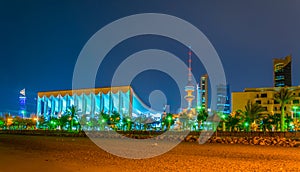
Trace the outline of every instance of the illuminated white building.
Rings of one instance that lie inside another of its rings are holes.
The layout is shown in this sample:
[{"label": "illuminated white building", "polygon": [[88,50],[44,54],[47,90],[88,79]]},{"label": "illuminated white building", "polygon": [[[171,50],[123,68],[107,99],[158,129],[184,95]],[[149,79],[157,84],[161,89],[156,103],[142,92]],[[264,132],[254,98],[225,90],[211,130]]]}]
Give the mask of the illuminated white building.
[{"label": "illuminated white building", "polygon": [[138,97],[130,86],[121,86],[119,87],[96,88],[92,89],[68,90],[56,91],[40,92],[38,93],[37,108],[37,114],[40,116],[44,116],[45,120],[48,120],[52,117],[59,117],[66,112],[67,108],[73,105],[77,107],[78,112],[77,113],[79,117],[83,115],[87,115],[92,117],[96,114],[100,114],[102,111],[110,115],[114,111],[119,113],[122,117],[127,116],[135,118],[142,114],[152,118],[156,121],[159,121],[161,117],[161,113],[153,110],[147,107]]}]

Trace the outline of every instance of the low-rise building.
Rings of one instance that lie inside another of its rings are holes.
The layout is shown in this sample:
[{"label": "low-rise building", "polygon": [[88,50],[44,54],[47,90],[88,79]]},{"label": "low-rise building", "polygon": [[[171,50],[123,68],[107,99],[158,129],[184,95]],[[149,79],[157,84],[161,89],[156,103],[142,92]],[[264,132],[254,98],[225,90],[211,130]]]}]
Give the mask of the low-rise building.
[{"label": "low-rise building", "polygon": [[[232,104],[231,102],[232,107],[232,111],[241,110],[245,110],[245,106],[249,100],[254,103],[257,103],[262,106],[265,110],[262,114],[279,114],[281,113],[280,108],[280,104],[274,100],[274,94],[282,88],[278,87],[271,87],[269,88],[247,88],[242,92],[232,92]],[[290,89],[295,97],[295,99],[290,102],[286,105],[285,109],[286,114],[290,116],[300,118],[300,86],[294,86],[292,87],[288,87],[286,88]]]}]

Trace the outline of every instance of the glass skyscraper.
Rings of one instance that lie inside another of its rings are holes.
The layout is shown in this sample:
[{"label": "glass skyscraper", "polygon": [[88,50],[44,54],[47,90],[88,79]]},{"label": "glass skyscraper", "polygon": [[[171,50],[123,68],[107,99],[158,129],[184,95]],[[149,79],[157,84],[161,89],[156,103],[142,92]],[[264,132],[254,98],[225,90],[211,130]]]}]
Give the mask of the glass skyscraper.
[{"label": "glass skyscraper", "polygon": [[292,58],[290,54],[289,56],[287,56],[283,59],[274,58],[273,61],[273,67],[274,83],[274,87],[279,87],[292,86],[291,69],[291,62]]}]

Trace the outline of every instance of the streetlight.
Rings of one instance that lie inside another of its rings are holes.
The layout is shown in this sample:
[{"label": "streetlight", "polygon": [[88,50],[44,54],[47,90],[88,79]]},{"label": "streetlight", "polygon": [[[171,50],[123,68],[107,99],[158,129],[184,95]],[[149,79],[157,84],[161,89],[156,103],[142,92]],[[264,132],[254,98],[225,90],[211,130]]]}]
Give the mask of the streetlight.
[{"label": "streetlight", "polygon": [[171,119],[172,121],[172,117],[169,116],[167,119],[170,123]]},{"label": "streetlight", "polygon": [[27,111],[23,110],[21,112],[22,116],[23,114],[22,118],[24,118],[24,117],[26,113],[26,112]]},{"label": "streetlight", "polygon": [[246,122],[244,124],[246,128],[246,131],[248,131],[248,128],[249,124],[250,123]]},{"label": "streetlight", "polygon": [[199,113],[202,109],[202,107],[201,106],[197,106],[197,108],[196,108]]}]

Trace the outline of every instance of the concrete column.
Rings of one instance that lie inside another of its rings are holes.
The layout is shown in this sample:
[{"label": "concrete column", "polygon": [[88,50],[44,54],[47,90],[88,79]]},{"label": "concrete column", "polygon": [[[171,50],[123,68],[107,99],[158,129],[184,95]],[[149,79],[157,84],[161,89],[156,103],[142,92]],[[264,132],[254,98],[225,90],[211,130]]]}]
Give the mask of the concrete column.
[{"label": "concrete column", "polygon": [[91,108],[90,106],[91,110],[91,116],[94,117],[95,111],[95,97],[94,93],[91,93],[90,97],[91,101],[91,106],[90,104]]},{"label": "concrete column", "polygon": [[129,105],[128,110],[130,118],[132,117],[132,112],[133,98],[133,93],[132,89],[130,89],[129,94]]}]

